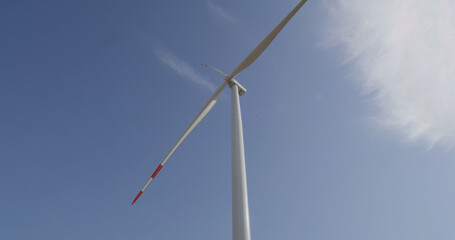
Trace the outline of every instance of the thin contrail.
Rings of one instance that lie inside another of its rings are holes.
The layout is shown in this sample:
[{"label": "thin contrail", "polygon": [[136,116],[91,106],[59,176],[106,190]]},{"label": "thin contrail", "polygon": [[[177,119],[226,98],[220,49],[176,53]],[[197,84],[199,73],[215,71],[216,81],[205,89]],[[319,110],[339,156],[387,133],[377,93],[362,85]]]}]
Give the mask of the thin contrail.
[{"label": "thin contrail", "polygon": [[178,57],[164,47],[160,45],[155,43],[156,44],[152,44],[153,51],[160,61],[180,76],[185,79],[187,79],[196,84],[205,87],[212,91],[217,87],[212,83],[210,82],[208,77],[200,73],[188,63],[182,59]]}]

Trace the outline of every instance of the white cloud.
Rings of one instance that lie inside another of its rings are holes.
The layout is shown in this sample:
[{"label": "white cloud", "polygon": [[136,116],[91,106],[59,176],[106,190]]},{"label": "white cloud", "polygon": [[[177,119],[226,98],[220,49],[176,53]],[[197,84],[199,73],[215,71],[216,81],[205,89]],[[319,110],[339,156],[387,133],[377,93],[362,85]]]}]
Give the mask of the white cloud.
[{"label": "white cloud", "polygon": [[379,125],[396,133],[404,140],[411,143],[422,142],[432,146],[436,144],[451,146],[455,144],[455,0],[390,0],[376,1],[354,0],[336,0],[326,2],[331,15],[328,38],[331,44],[342,46],[345,54],[345,60],[352,64],[358,82],[378,107],[380,111],[374,118]]},{"label": "white cloud", "polygon": [[211,11],[217,16],[233,24],[238,25],[238,23],[236,19],[231,15],[226,12],[223,8],[218,5],[217,5],[211,1],[208,1],[207,4],[208,7],[210,11]]},{"label": "white cloud", "polygon": [[160,60],[163,63],[184,79],[187,79],[196,84],[207,88],[213,91],[216,89],[216,86],[210,82],[208,77],[202,74],[201,74],[185,61],[180,58],[176,56],[164,47],[157,43],[152,42],[151,46],[155,54]]}]

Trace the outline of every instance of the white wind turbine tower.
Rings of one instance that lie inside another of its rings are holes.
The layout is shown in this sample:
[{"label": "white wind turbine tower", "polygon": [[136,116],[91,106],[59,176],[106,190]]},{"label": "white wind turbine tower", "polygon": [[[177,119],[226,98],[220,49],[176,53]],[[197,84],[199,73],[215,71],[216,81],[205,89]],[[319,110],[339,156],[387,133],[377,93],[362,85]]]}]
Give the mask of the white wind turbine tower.
[{"label": "white wind turbine tower", "polygon": [[218,87],[202,109],[196,116],[161,163],[157,168],[134,200],[131,205],[133,205],[149,185],[170,157],[180,145],[183,141],[204,118],[213,107],[217,101],[221,93],[228,84],[231,89],[231,131],[232,165],[232,212],[233,240],[251,240],[250,228],[245,164],[242,122],[239,98],[247,91],[234,78],[241,72],[254,62],[264,51],[272,41],[287,23],[304,4],[307,0],[301,0],[297,5],[259,44],[232,72],[228,75],[213,67],[205,65],[215,70],[222,76],[224,80],[220,86]]}]

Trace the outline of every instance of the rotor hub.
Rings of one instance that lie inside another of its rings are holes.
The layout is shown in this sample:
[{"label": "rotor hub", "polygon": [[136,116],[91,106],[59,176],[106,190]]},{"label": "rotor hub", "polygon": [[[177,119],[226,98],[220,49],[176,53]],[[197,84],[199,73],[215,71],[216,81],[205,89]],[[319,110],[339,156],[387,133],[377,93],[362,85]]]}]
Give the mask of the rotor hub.
[{"label": "rotor hub", "polygon": [[247,91],[246,88],[245,88],[239,83],[234,79],[229,79],[231,80],[226,79],[226,81],[227,81],[230,88],[232,88],[232,86],[237,85],[238,87],[239,96],[242,96]]}]

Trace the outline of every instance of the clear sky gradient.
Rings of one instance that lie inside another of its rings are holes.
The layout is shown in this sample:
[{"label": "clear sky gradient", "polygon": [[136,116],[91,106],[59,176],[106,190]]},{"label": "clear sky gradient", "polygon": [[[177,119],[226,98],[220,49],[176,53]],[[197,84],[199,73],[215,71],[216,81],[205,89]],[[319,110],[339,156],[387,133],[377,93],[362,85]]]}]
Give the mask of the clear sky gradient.
[{"label": "clear sky gradient", "polygon": [[[255,47],[299,1],[295,0],[268,1],[212,0],[182,1],[17,1],[3,0],[0,7],[0,239],[78,239],[231,239],[230,99],[229,89],[225,90],[214,109],[173,155],[152,184],[133,207],[130,203],[192,119],[222,80],[217,73],[199,64],[207,63],[229,73]],[[406,25],[422,13],[419,9],[438,10],[418,5],[429,1],[406,0],[403,6],[389,5],[389,9],[374,5],[362,6],[361,1],[339,0],[335,1],[308,1],[256,62],[235,78],[249,91],[241,97],[250,209],[252,239],[271,240],[281,239],[418,240],[455,240],[455,164],[453,111],[439,106],[453,106],[453,65],[445,66],[443,74],[427,63],[437,61],[448,63],[452,62],[453,13],[447,12],[437,20],[448,25],[439,25],[445,34],[439,35],[429,20],[433,38],[413,48],[406,41],[426,35]],[[435,86],[430,86],[420,74],[431,74]],[[437,0],[440,9],[451,9],[445,0]],[[379,21],[387,12],[398,20]],[[408,7],[415,9],[408,18],[401,10]],[[412,55],[415,49],[423,49],[422,55]],[[441,47],[434,52],[424,44]],[[433,61],[423,61],[427,53]],[[423,66],[433,70],[425,73]],[[406,59],[418,59],[405,64]]]}]

